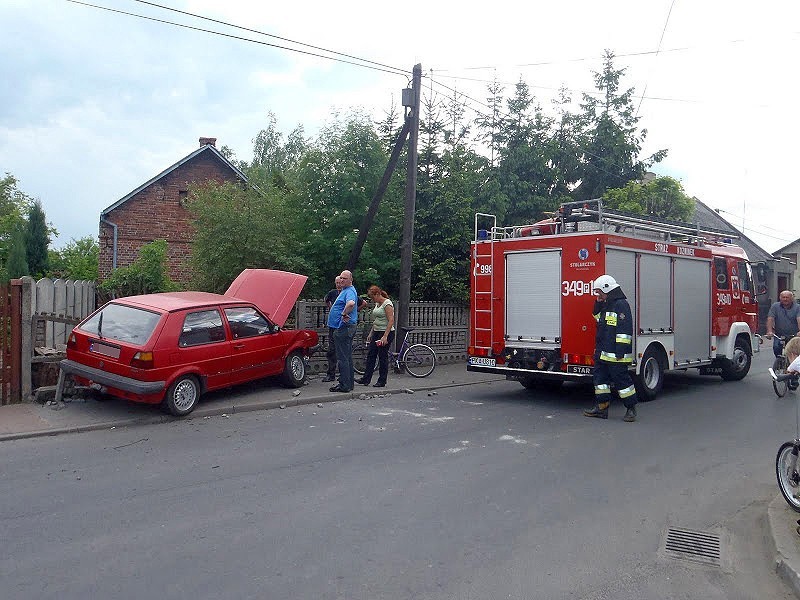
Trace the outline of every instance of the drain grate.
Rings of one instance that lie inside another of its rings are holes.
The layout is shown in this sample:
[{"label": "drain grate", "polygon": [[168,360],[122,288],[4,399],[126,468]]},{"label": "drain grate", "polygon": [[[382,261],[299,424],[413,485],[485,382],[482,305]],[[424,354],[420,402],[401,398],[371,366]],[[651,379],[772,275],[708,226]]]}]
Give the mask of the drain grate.
[{"label": "drain grate", "polygon": [[715,566],[721,566],[722,548],[720,537],[710,533],[679,528],[670,528],[667,532],[664,549],[665,556]]}]

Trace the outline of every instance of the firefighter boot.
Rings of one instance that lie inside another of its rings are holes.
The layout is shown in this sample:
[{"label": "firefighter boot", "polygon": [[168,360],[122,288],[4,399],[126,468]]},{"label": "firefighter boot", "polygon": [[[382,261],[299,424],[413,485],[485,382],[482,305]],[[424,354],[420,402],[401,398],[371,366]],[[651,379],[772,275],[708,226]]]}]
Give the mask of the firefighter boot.
[{"label": "firefighter boot", "polygon": [[637,414],[635,406],[633,407],[628,407],[622,421],[628,422],[632,422],[636,421]]},{"label": "firefighter boot", "polygon": [[583,415],[589,417],[594,417],[604,419],[608,419],[608,412],[609,402],[604,402],[602,403],[598,403],[591,409],[583,411]]}]

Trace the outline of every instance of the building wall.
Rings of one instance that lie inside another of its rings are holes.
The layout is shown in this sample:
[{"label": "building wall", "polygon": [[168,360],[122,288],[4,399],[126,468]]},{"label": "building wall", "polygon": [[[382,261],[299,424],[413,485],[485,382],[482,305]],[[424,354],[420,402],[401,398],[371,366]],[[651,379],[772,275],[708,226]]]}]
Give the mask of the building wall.
[{"label": "building wall", "polygon": [[[786,257],[790,261],[797,265],[798,256],[800,256],[800,242],[796,242],[789,245],[780,252],[781,256]],[[796,296],[800,295],[800,271],[795,267],[791,275],[790,284],[789,288],[794,292]]]},{"label": "building wall", "polygon": [[[211,152],[203,152],[142,190],[106,215],[107,220],[117,225],[117,267],[127,267],[137,258],[140,247],[157,239],[165,239],[168,243],[169,277],[178,283],[187,284],[190,278],[188,262],[194,235],[190,214],[184,206],[190,184],[211,181],[219,183],[239,181],[238,177]],[[99,277],[101,281],[109,277],[113,263],[113,228],[101,221],[99,228],[100,254],[99,259]]]}]

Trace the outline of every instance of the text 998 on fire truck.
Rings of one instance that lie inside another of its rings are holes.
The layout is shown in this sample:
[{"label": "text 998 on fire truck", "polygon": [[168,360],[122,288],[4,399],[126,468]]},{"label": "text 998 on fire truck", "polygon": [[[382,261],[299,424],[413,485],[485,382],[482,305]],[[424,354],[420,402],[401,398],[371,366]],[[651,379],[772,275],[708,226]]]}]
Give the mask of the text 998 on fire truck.
[{"label": "text 998 on fire truck", "polygon": [[661,391],[665,372],[692,368],[733,381],[743,379],[750,369],[753,352],[759,351],[757,332],[758,313],[750,265],[744,249],[732,243],[730,233],[603,208],[601,200],[563,204],[554,217],[529,225],[498,227],[495,216],[479,213],[475,217],[475,238],[471,245],[471,302],[467,370],[503,374],[528,388],[560,386],[566,380],[588,380],[592,373],[596,326],[592,313],[595,297],[591,282],[604,273],[616,278],[633,309],[634,380],[640,400],[651,400]]}]

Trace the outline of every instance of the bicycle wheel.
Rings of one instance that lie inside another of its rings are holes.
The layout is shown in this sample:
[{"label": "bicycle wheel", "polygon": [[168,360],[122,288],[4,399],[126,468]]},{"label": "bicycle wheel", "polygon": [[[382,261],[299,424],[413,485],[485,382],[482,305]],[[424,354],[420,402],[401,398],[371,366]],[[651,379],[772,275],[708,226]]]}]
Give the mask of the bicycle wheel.
[{"label": "bicycle wheel", "polygon": [[794,442],[786,442],[779,449],[776,459],[776,474],[779,487],[782,494],[789,506],[796,511],[800,513],[800,473],[798,473],[797,456],[797,450]]},{"label": "bicycle wheel", "polygon": [[[785,373],[788,366],[788,359],[784,356],[776,357],[776,358],[773,364],[773,370],[777,376]],[[777,381],[773,380],[772,384],[775,392],[778,397],[784,397],[787,391],[788,383],[787,381]]]},{"label": "bicycle wheel", "polygon": [[403,356],[401,361],[404,365],[406,371],[411,375],[418,378],[426,377],[432,373],[436,365],[436,357],[434,352],[429,346],[422,344],[414,344],[407,348]]},{"label": "bicycle wheel", "polygon": [[363,375],[365,371],[366,358],[367,354],[366,340],[364,331],[359,329],[353,339],[352,350],[353,371],[359,375]]}]

